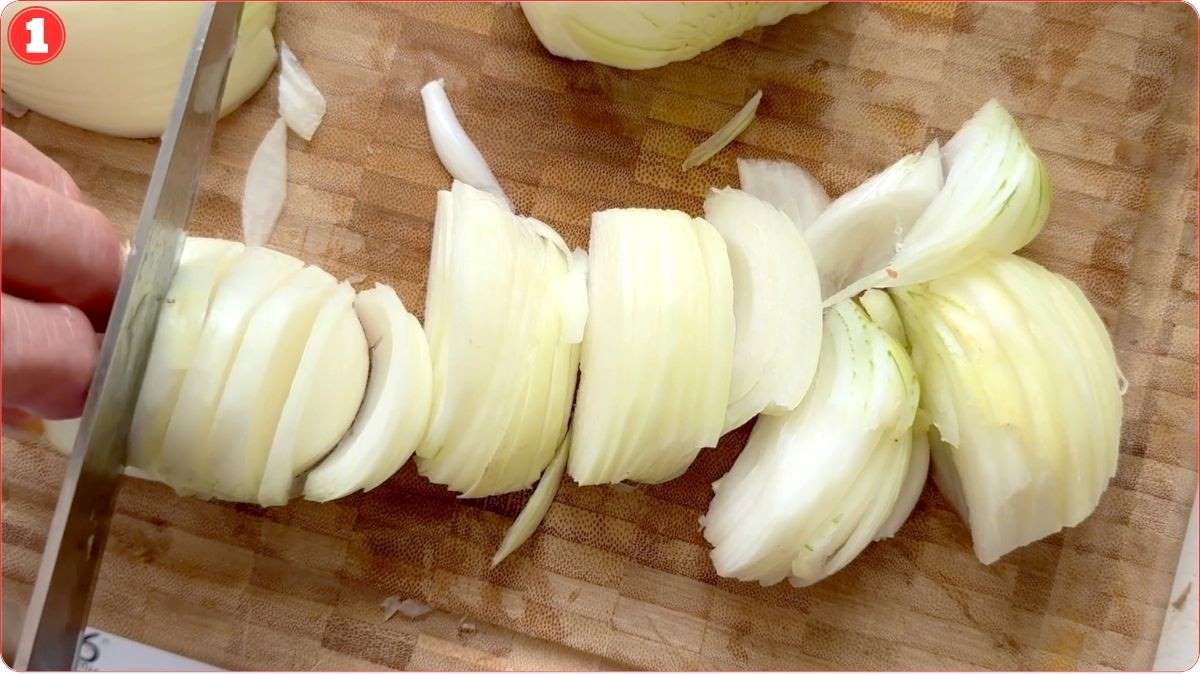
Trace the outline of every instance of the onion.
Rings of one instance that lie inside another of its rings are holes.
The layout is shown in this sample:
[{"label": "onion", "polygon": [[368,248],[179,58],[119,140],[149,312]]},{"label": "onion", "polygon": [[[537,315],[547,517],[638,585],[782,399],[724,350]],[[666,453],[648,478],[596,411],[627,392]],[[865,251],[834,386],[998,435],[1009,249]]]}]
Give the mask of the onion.
[{"label": "onion", "polygon": [[[159,137],[166,127],[203,4],[199,2],[55,2],[54,9],[69,29],[66,48],[52,61],[39,65],[24,64],[5,48],[3,55],[4,90],[12,99],[44,115],[86,129],[124,137]],[[275,20],[276,2],[246,3],[222,101],[222,114],[227,114],[251,96],[266,81],[275,65],[275,46],[271,29]],[[4,13],[3,32],[8,32],[12,11]]]},{"label": "onion", "polygon": [[746,159],[738,158],[737,163],[740,183],[742,190],[774,206],[787,215],[801,231],[806,230],[829,205],[830,200],[825,190],[813,176],[799,166],[788,162],[757,159]]},{"label": "onion", "polygon": [[749,126],[753,119],[762,97],[761,90],[756,92],[738,112],[711,136],[695,147],[683,161],[682,168],[686,170],[702,164],[728,145]]},{"label": "onion", "polygon": [[856,294],[871,284],[861,280],[885,268],[896,254],[898,244],[942,187],[942,168],[937,143],[933,142],[922,153],[908,155],[833,202],[804,233],[820,271],[823,292],[829,305]]},{"label": "onion", "polygon": [[245,250],[231,266],[213,293],[197,343],[197,348],[182,382],[178,397],[164,436],[158,473],[176,489],[209,494],[211,447],[207,442],[214,415],[230,369],[254,309],[278,287],[303,267],[302,262],[290,256],[263,248],[251,247]]},{"label": "onion", "polygon": [[577,373],[579,323],[588,311],[577,289],[584,262],[569,255],[559,236],[538,221],[513,215],[499,198],[456,181],[450,191],[439,191],[426,304],[426,329],[433,363],[433,405],[430,425],[417,456],[421,474],[470,498],[528,488],[548,464],[565,433]]},{"label": "onion", "polygon": [[253,156],[246,175],[241,213],[242,213],[243,237],[248,246],[263,246],[267,244],[283,207],[287,188],[286,128],[283,118],[279,118],[267,132]]},{"label": "onion", "polygon": [[905,349],[910,348],[899,313],[887,292],[877,289],[869,289],[857,298],[859,303],[867,313],[870,319],[882,328]]},{"label": "onion", "polygon": [[279,45],[280,67],[278,98],[279,114],[292,131],[306,140],[310,140],[321,122],[326,111],[326,103],[325,99],[286,43],[281,41]]},{"label": "onion", "polygon": [[199,347],[202,329],[213,292],[229,268],[241,255],[244,249],[241,243],[216,239],[189,237],[185,241],[176,273],[159,314],[152,344],[130,428],[127,464],[147,470],[156,470],[164,436],[188,369]]},{"label": "onion", "polygon": [[718,575],[771,585],[788,577],[797,587],[812,584],[844,567],[875,537],[895,510],[908,473],[912,442],[911,431],[919,395],[915,375],[905,351],[851,300],[832,307],[825,317],[820,363],[812,387],[798,408],[782,416],[760,416],[746,446],[729,472],[714,485],[715,496],[704,519],[704,537],[713,544],[712,559]]},{"label": "onion", "polygon": [[957,273],[920,285],[891,291],[912,345],[913,360],[923,388],[922,407],[929,412],[933,427],[930,444],[936,483],[970,525],[976,556],[989,564],[1013,549],[1082,521],[1091,513],[1116,469],[1122,414],[1119,371],[1107,330],[1081,291],[1068,280],[1018,256],[1008,255],[987,258]]},{"label": "onion", "polygon": [[2,97],[2,105],[0,105],[0,109],[16,118],[23,117],[26,112],[28,112],[28,107],[14,100],[5,92],[0,92],[0,97]]},{"label": "onion", "polygon": [[[896,287],[925,282],[962,269],[987,256],[1014,252],[1028,243],[1043,227],[1049,210],[1050,190],[1045,168],[1021,134],[1013,118],[993,99],[976,112],[946,145],[942,156],[947,172],[944,186],[902,237],[890,261],[828,298],[827,304],[870,287]],[[854,252],[854,246],[832,228],[828,235],[834,245],[819,244],[806,232],[820,266],[824,251]]]},{"label": "onion", "polygon": [[266,461],[285,401],[317,313],[337,285],[335,278],[317,267],[310,266],[291,276],[252,311],[214,413],[207,441],[209,448],[209,481],[204,492],[232,501],[255,501],[257,497]]},{"label": "onion", "polygon": [[293,490],[293,478],[299,475],[328,453],[349,429],[364,397],[368,368],[368,343],[362,326],[355,313],[353,305],[355,294],[351,286],[344,281],[331,294],[317,313],[294,376],[273,437],[258,492],[258,503],[265,506],[286,504]]},{"label": "onion", "polygon": [[544,472],[534,492],[507,531],[497,551],[490,562],[492,567],[499,565],[505,558],[518,548],[533,534],[548,512],[558,491],[568,456],[569,441],[565,438],[553,459]]},{"label": "onion", "polygon": [[371,370],[363,403],[349,432],[328,457],[307,475],[304,488],[304,497],[314,501],[326,501],[344,496],[358,490],[372,490],[397,471],[412,454],[424,432],[429,418],[431,387],[431,370],[428,346],[420,326],[391,287],[376,283],[375,288],[360,292],[355,301],[355,309],[364,328],[371,351]]},{"label": "onion", "polygon": [[730,396],[724,424],[725,431],[738,427],[758,413],[778,414],[796,408],[810,385],[820,352],[822,309],[820,286],[816,268],[803,237],[788,217],[769,204],[742,191],[728,188],[711,192],[705,202],[705,218],[724,238],[728,252],[733,285],[733,310],[736,323]]},{"label": "onion", "polygon": [[454,179],[476,188],[490,193],[499,199],[507,209],[511,210],[511,204],[483,157],[460,124],[450,104],[441,79],[428,82],[422,87],[421,93],[428,129],[436,152],[442,164]]},{"label": "onion", "polygon": [[593,214],[588,286],[589,314],[581,361],[581,379],[573,425],[569,473],[581,486],[627,480],[654,483],[677,477],[689,466],[701,447],[715,445],[721,432],[730,390],[734,329],[733,304],[728,255],[721,238],[708,222],[679,212],[647,209],[613,209]]},{"label": "onion", "polygon": [[571,59],[592,61],[627,69],[646,69],[688,59],[754,27],[775,24],[788,15],[807,13],[821,6],[822,2],[767,3],[743,2],[715,3],[658,2],[615,2],[593,3],[567,2],[521,2],[522,10],[540,41],[553,54]]},{"label": "onion", "polygon": [[928,432],[929,424],[927,414],[918,408],[914,421],[912,432],[912,454],[894,507],[888,518],[876,533],[874,540],[879,541],[893,537],[912,513],[923,491],[929,468],[930,456]]}]

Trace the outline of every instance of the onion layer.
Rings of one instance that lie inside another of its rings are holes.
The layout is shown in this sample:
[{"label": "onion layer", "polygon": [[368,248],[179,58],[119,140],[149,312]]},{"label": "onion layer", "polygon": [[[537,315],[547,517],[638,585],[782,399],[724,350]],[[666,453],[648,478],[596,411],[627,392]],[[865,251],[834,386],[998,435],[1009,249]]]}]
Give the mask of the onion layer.
[{"label": "onion layer", "polygon": [[801,231],[806,230],[829,205],[830,200],[825,190],[813,176],[797,165],[783,161],[739,158],[737,162],[741,190],[774,206],[787,215]]},{"label": "onion layer", "polygon": [[662,482],[682,474],[702,447],[715,445],[721,432],[729,398],[734,332],[733,303],[728,253],[719,235],[707,221],[678,212],[647,209],[613,209],[593,214],[588,291],[590,313],[583,344],[581,380],[573,426],[569,474],[582,485],[624,481]]},{"label": "onion layer", "polygon": [[854,301],[843,301],[826,312],[820,364],[813,385],[800,406],[786,415],[759,417],[747,445],[729,472],[714,485],[715,495],[704,521],[704,535],[713,546],[712,559],[718,575],[773,585],[786,577],[796,586],[810,585],[842,568],[873,540],[895,510],[908,473],[912,442],[911,431],[919,395],[916,378],[906,353],[887,333],[873,323]]},{"label": "onion layer", "polygon": [[426,329],[433,363],[433,404],[429,428],[418,452],[418,469],[428,478],[472,498],[530,487],[548,464],[565,433],[577,372],[579,323],[587,310],[576,290],[582,262],[573,263],[562,239],[542,222],[513,215],[497,197],[456,181],[451,190],[439,192],[426,305]]},{"label": "onion layer", "polygon": [[1007,552],[1083,520],[1091,513],[1116,469],[1122,415],[1121,378],[1107,330],[1082,292],[1070,281],[1016,255],[987,258],[958,273],[925,284],[891,291],[912,345],[913,358],[923,389],[922,407],[929,412],[934,430],[930,442],[936,482],[971,527],[976,556],[985,563],[994,562]]},{"label": "onion layer", "polygon": [[822,306],[818,273],[803,237],[787,216],[769,204],[742,191],[728,188],[711,192],[705,202],[705,218],[724,238],[728,252],[733,285],[733,308],[736,325],[730,395],[724,426],[725,431],[738,427],[760,412],[779,414],[797,407],[812,381],[820,354]]}]

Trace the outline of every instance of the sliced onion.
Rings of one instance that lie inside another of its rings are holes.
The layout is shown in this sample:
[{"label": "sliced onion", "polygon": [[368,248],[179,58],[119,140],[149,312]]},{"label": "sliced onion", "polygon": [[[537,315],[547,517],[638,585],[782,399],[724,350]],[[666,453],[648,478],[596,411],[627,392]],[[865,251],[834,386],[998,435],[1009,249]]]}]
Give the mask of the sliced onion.
[{"label": "sliced onion", "polygon": [[737,162],[740,182],[742,190],[774,206],[786,214],[801,231],[806,230],[829,205],[830,200],[825,190],[813,176],[797,165],[783,161],[738,158]]},{"label": "sliced onion", "polygon": [[511,211],[511,204],[482,155],[461,126],[446,95],[442,78],[428,82],[422,87],[421,92],[427,124],[432,141],[440,161],[453,178],[466,184],[494,195]]},{"label": "sliced onion", "polygon": [[310,140],[321,122],[326,111],[326,100],[285,42],[281,41],[279,45],[280,68],[278,98],[279,114],[291,130],[306,140]]},{"label": "sliced onion", "polygon": [[667,481],[685,471],[701,448],[714,445],[720,435],[729,398],[734,329],[733,304],[728,255],[720,237],[708,222],[679,212],[647,209],[613,209],[593,214],[588,280],[589,314],[583,345],[580,388],[574,417],[569,472],[582,486],[628,480],[651,483]]},{"label": "sliced onion", "polygon": [[712,559],[718,575],[770,585],[788,577],[797,586],[812,584],[844,567],[868,545],[895,510],[907,473],[912,445],[911,431],[919,395],[915,376],[905,351],[869,318],[853,300],[833,306],[825,316],[820,365],[811,389],[799,407],[786,415],[759,417],[747,445],[729,472],[714,486],[715,494],[704,520],[704,537],[713,544]]},{"label": "sliced onion", "polygon": [[569,439],[564,439],[553,459],[544,472],[534,492],[507,531],[497,551],[490,562],[492,567],[499,565],[504,559],[523,544],[536,530],[547,514],[560,486],[568,455]]},{"label": "sliced onion", "polygon": [[898,497],[891,513],[874,537],[875,542],[893,537],[908,519],[915,507],[923,491],[929,471],[930,454],[928,433],[929,429],[928,415],[918,408],[914,421],[912,432],[912,451]]},{"label": "sliced onion", "polygon": [[264,246],[269,240],[285,201],[287,184],[286,127],[283,119],[279,118],[267,132],[257,149],[248,168],[245,182],[242,206],[243,237],[248,246]]},{"label": "sliced onion", "polygon": [[344,281],[332,293],[317,313],[273,436],[258,493],[258,503],[265,506],[286,504],[294,489],[294,479],[327,454],[349,429],[364,397],[368,370],[368,344],[363,328],[354,311],[354,289]]},{"label": "sliced onion", "polygon": [[327,458],[308,474],[304,490],[305,498],[315,501],[326,501],[339,498],[358,490],[369,490],[379,485],[398,470],[412,454],[424,432],[429,418],[431,387],[431,368],[427,343],[419,323],[407,310],[393,288],[378,283],[373,289],[360,292],[355,301],[355,309],[364,328],[371,351],[371,369],[364,400],[350,431]]},{"label": "sliced onion", "polygon": [[241,243],[217,239],[190,237],[185,242],[176,273],[158,316],[152,345],[131,424],[127,464],[147,470],[154,470],[157,466],[164,436],[176,404],[187,371],[200,345],[200,337],[213,292],[229,268],[245,249]]},{"label": "sliced onion", "polygon": [[986,258],[963,270],[928,283],[891,291],[912,344],[913,360],[923,386],[922,408],[929,412],[934,429],[930,443],[936,482],[970,525],[976,556],[989,565],[1011,550],[1081,521],[1091,513],[1116,470],[1122,415],[1119,371],[1107,330],[1081,291],[1072,282],[1016,255]]},{"label": "sliced onion", "polygon": [[[890,262],[850,285],[827,302],[851,296],[868,287],[896,287],[925,282],[962,269],[987,256],[1011,253],[1026,245],[1044,226],[1049,209],[1050,187],[1044,166],[1025,140],[1011,115],[993,99],[974,114],[947,144],[942,154],[946,172],[945,185],[903,236]],[[813,243],[814,256],[821,262],[818,246]]]},{"label": "sliced onion", "polygon": [[758,413],[779,414],[797,407],[811,383],[820,352],[822,312],[820,284],[816,268],[802,235],[789,218],[773,206],[742,191],[728,188],[711,192],[705,202],[705,218],[724,238],[728,252],[733,284],[733,310],[736,323],[730,398],[723,430],[737,428]]},{"label": "sliced onion", "polygon": [[877,289],[869,289],[859,296],[858,301],[873,322],[882,328],[903,347],[907,350],[909,345],[901,319],[895,306],[887,292]]},{"label": "sliced onion", "polygon": [[682,168],[686,170],[702,164],[715,155],[728,145],[747,128],[754,118],[758,106],[762,97],[762,91],[758,90],[736,114],[712,135],[693,149],[683,162]]},{"label": "sliced onion", "polygon": [[205,493],[209,484],[211,451],[208,441],[214,415],[230,369],[254,309],[278,287],[303,267],[302,262],[290,256],[264,248],[248,247],[233,263],[214,292],[197,342],[198,346],[181,385],[178,397],[164,436],[158,473],[178,490]]},{"label": "sliced onion", "polygon": [[229,373],[214,413],[207,441],[209,448],[209,481],[204,491],[230,501],[255,501],[278,422],[302,354],[318,312],[338,284],[333,277],[316,266],[308,266],[292,276],[255,308],[246,325],[245,333],[229,368]]},{"label": "sliced onion", "polygon": [[439,191],[426,304],[426,329],[433,362],[434,400],[430,425],[417,457],[421,474],[470,498],[530,487],[548,464],[565,433],[576,377],[579,346],[573,342],[588,311],[576,295],[582,263],[573,261],[561,239],[542,223],[512,214],[498,197],[456,181],[450,191]]},{"label": "sliced onion", "polygon": [[569,267],[569,276],[567,282],[564,286],[564,331],[563,340],[570,344],[578,344],[583,340],[588,312],[587,279],[588,258],[585,250],[577,248],[572,252]]},{"label": "sliced onion", "polygon": [[827,305],[835,304],[871,286],[866,280],[889,265],[909,230],[942,188],[942,168],[937,143],[933,142],[921,153],[908,155],[833,202],[805,232],[819,269]]}]

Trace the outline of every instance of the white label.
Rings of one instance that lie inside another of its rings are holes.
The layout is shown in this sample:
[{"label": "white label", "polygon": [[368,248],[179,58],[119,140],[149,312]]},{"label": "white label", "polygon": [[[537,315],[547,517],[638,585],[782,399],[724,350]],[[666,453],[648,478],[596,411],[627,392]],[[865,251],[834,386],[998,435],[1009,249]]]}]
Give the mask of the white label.
[{"label": "white label", "polygon": [[221,671],[219,668],[89,627],[85,631],[73,670],[78,671],[112,672],[147,671]]}]

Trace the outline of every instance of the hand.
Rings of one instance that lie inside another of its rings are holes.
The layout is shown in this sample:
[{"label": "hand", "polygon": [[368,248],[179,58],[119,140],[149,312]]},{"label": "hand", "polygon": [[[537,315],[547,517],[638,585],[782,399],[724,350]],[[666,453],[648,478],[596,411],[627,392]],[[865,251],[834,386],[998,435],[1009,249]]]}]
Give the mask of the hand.
[{"label": "hand", "polygon": [[0,332],[3,374],[3,416],[6,427],[21,427],[33,416],[49,419],[65,419],[80,416],[97,358],[100,332],[104,331],[124,263],[121,243],[114,225],[101,213],[84,202],[79,189],[64,169],[15,133],[4,127],[0,132],[0,286],[3,292],[0,304]]}]

